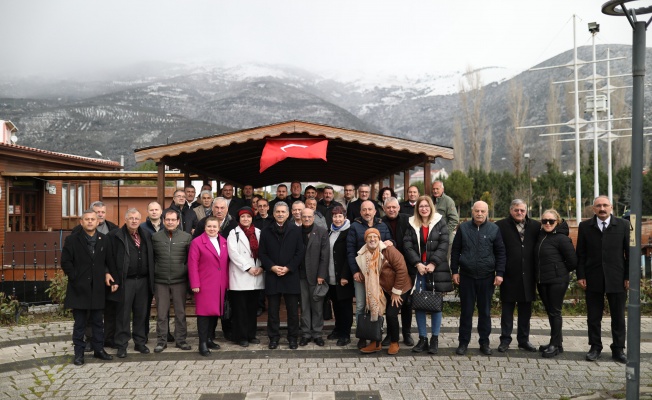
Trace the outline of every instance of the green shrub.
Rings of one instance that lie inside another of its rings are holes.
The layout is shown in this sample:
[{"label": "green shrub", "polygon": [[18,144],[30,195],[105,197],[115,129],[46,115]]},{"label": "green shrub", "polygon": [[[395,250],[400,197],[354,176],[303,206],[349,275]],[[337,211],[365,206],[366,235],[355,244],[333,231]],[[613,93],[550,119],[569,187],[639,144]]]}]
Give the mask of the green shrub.
[{"label": "green shrub", "polygon": [[70,310],[65,309],[63,306],[65,300],[68,280],[67,276],[61,271],[58,271],[51,280],[50,285],[46,292],[54,304],[59,304],[60,306],[58,313],[62,315],[66,316],[70,314]]},{"label": "green shrub", "polygon": [[4,325],[13,324],[16,320],[16,315],[18,311],[19,307],[19,302],[15,297],[11,296],[7,296],[4,292],[0,292],[0,324]]}]

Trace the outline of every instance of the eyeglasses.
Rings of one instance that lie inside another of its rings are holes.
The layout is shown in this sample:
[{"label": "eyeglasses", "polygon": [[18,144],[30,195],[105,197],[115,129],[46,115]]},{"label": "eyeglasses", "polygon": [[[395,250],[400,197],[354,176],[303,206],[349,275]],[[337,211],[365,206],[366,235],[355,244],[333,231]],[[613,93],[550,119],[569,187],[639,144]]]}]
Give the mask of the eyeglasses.
[{"label": "eyeglasses", "polygon": [[553,219],[542,219],[541,222],[544,225],[553,225],[557,223],[557,220]]}]

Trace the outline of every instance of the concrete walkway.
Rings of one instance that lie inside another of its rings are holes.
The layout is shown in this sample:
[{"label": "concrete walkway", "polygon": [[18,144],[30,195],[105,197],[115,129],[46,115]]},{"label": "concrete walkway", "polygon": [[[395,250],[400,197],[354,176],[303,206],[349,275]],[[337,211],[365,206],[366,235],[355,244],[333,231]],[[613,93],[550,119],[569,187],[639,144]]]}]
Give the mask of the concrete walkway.
[{"label": "concrete walkway", "polygon": [[[71,322],[67,322],[0,328],[0,398],[15,399],[58,398],[149,399],[352,399],[495,399],[499,398],[538,399],[584,398],[589,399],[622,398],[625,386],[625,366],[612,361],[608,345],[611,341],[608,329],[610,322],[608,318],[603,321],[603,342],[606,348],[599,361],[591,363],[583,359],[588,350],[585,318],[564,318],[564,353],[552,359],[544,359],[537,353],[527,353],[513,346],[507,353],[497,353],[499,319],[493,319],[492,344],[495,353],[489,357],[479,354],[475,333],[466,356],[456,356],[458,319],[443,318],[439,355],[415,354],[405,345],[395,357],[384,352],[373,355],[361,355],[355,346],[356,340],[344,348],[335,346],[335,341],[327,341],[325,348],[311,344],[292,351],[283,339],[278,350],[268,350],[264,326],[259,327],[260,344],[245,348],[217,339],[222,348],[205,357],[198,355],[195,319],[189,318],[189,341],[193,351],[182,351],[171,346],[162,353],[144,355],[134,352],[131,344],[127,358],[104,362],[93,359],[87,352],[85,366],[72,366]],[[641,398],[652,399],[652,316],[642,318],[641,366]],[[532,320],[531,342],[538,346],[548,342],[548,320],[536,318]],[[156,341],[151,333],[149,346],[152,350]],[[327,323],[327,334],[332,327]],[[116,350],[106,349],[112,355]]]}]

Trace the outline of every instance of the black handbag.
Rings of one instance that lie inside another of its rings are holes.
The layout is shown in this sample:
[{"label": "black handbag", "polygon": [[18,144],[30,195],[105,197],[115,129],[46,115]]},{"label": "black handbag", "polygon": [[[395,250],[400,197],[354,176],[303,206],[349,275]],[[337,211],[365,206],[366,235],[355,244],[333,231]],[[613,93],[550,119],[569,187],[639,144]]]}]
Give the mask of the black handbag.
[{"label": "black handbag", "polygon": [[412,294],[412,308],[415,310],[429,312],[441,312],[443,307],[443,292],[436,292],[434,288],[434,279],[432,283],[432,290],[428,290],[421,285],[419,289],[417,286],[418,279],[415,279],[415,287]]},{"label": "black handbag", "polygon": [[225,296],[224,307],[223,311],[222,320],[230,320],[232,315],[232,308],[230,300],[228,291],[227,291]]},{"label": "black handbag", "polygon": [[378,321],[371,321],[371,314],[368,312],[358,315],[356,329],[356,338],[368,340],[373,341],[382,341],[382,334],[381,330],[384,322],[384,318],[382,316],[378,316]]}]

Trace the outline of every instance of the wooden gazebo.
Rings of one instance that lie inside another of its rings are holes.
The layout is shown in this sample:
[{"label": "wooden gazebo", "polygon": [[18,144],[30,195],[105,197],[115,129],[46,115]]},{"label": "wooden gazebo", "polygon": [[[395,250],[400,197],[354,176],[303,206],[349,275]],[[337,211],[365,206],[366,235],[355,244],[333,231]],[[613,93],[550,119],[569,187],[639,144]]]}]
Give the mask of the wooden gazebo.
[{"label": "wooden gazebo", "polygon": [[[152,160],[158,164],[158,192],[160,197],[164,191],[166,166],[180,170],[189,184],[191,174],[203,178],[232,183],[236,188],[248,184],[258,187],[294,180],[305,181],[318,181],[341,185],[347,184],[376,183],[388,178],[393,187],[395,174],[404,172],[405,188],[409,186],[409,170],[417,166],[424,167],[424,182],[426,193],[430,193],[431,180],[430,165],[436,158],[453,159],[453,148],[408,140],[390,136],[295,120],[285,122],[169,144],[148,147],[135,150],[136,162]],[[327,160],[289,158],[259,173],[259,161],[266,142],[275,139],[328,139]]]}]

